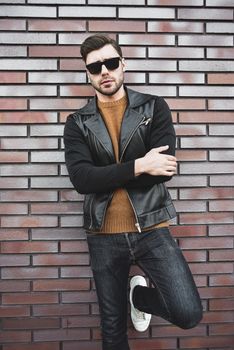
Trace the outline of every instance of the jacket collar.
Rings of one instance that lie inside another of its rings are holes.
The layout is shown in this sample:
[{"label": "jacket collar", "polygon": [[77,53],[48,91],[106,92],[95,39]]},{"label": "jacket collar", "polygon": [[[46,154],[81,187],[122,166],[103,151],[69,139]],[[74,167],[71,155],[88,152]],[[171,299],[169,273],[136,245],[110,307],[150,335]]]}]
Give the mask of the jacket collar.
[{"label": "jacket collar", "polygon": [[[141,93],[125,87],[125,90],[127,94],[128,100],[128,107],[131,108],[135,108],[143,104],[148,101],[151,97],[150,95]],[[96,114],[98,112],[97,103],[97,96],[93,97],[89,103],[79,110],[79,114],[88,115],[92,114]]]}]

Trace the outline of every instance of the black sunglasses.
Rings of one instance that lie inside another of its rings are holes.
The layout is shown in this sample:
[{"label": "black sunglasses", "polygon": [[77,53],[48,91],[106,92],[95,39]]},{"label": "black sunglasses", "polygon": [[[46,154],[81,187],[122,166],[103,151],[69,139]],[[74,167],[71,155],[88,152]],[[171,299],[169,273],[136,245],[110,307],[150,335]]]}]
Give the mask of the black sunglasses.
[{"label": "black sunglasses", "polygon": [[86,65],[86,67],[91,74],[100,74],[102,70],[102,65],[106,65],[104,66],[109,70],[114,70],[118,68],[119,66],[119,62],[121,59],[121,57],[115,57],[113,58],[107,59],[103,61],[99,61]]}]

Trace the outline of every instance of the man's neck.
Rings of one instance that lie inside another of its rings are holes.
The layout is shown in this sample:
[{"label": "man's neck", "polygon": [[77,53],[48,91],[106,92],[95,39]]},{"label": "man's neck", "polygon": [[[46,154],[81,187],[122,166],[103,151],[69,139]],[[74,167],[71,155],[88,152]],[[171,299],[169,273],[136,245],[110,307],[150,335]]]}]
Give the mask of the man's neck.
[{"label": "man's neck", "polygon": [[126,95],[125,88],[124,90],[123,84],[120,89],[113,95],[104,95],[97,91],[96,92],[97,97],[100,102],[113,102],[119,100]]}]

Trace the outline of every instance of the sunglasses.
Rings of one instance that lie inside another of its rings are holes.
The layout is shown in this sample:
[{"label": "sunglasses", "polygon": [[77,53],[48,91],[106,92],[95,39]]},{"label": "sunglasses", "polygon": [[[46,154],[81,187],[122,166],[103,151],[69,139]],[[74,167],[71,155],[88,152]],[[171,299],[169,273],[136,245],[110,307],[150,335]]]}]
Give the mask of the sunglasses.
[{"label": "sunglasses", "polygon": [[99,61],[86,65],[86,67],[91,74],[100,74],[102,70],[102,65],[103,65],[109,70],[114,70],[118,68],[119,66],[119,62],[121,59],[121,57],[116,57],[108,59],[107,59],[103,61]]}]

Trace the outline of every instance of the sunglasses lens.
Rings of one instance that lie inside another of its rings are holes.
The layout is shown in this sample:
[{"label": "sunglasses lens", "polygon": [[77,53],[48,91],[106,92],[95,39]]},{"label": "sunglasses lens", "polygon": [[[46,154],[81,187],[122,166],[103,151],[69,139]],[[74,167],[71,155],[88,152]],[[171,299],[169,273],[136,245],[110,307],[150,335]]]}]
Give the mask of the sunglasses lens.
[{"label": "sunglasses lens", "polygon": [[107,69],[110,70],[114,70],[118,68],[119,66],[120,57],[116,57],[114,58],[108,59],[102,62],[96,62],[86,65],[86,67],[92,75],[93,74],[100,74],[102,69],[102,65],[104,64]]},{"label": "sunglasses lens", "polygon": [[119,66],[119,57],[115,57],[117,58],[113,58],[105,61],[104,64],[108,70],[114,70],[118,68]]}]

